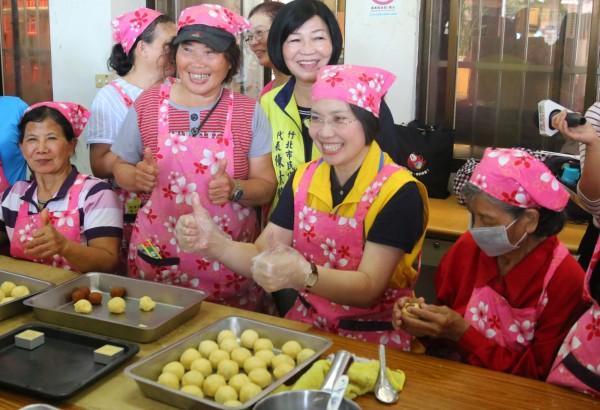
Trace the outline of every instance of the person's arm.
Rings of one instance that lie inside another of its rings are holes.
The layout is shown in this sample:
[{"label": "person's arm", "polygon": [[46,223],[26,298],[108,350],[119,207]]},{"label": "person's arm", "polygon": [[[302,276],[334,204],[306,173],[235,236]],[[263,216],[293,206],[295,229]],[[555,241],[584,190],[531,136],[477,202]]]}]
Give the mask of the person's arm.
[{"label": "person's arm", "polygon": [[135,164],[136,165],[127,162],[118,156],[113,169],[114,176],[117,183],[124,189],[131,192],[151,192],[156,186],[158,182],[158,178],[159,170],[150,148],[145,148],[143,159]]},{"label": "person's arm", "polygon": [[110,150],[111,144],[98,144],[90,144],[90,166],[95,177],[102,178],[109,178],[113,176],[113,168],[116,162],[117,155]]}]

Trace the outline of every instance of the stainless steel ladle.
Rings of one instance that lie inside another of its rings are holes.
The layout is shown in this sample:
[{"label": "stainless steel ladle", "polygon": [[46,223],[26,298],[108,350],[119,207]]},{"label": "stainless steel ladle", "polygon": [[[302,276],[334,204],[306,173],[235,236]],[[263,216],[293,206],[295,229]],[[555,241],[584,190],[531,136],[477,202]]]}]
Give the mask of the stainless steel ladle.
[{"label": "stainless steel ladle", "polygon": [[392,386],[386,375],[385,345],[381,344],[379,346],[379,357],[380,365],[379,376],[375,386],[374,392],[376,397],[380,402],[388,404],[392,404],[398,402],[398,393],[396,389]]}]

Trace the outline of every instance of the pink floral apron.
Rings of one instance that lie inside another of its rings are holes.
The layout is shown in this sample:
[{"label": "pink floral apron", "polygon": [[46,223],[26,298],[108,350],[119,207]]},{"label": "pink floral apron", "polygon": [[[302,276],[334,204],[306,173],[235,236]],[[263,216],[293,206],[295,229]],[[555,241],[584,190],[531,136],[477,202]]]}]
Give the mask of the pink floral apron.
[{"label": "pink floral apron", "polygon": [[2,167],[2,163],[0,160],[0,196],[10,185],[6,177]]},{"label": "pink floral apron", "polygon": [[[111,179],[112,186],[114,191],[117,195],[123,207],[123,236],[119,256],[119,262],[116,274],[127,276],[128,250],[130,241],[137,213],[141,205],[141,201],[137,194],[126,190],[118,186],[115,181]],[[127,108],[131,108],[133,102],[131,98],[126,94],[124,90],[115,80],[108,84],[117,90]]]},{"label": "pink floral apron", "polygon": [[[245,278],[233,272],[218,262],[206,260],[195,254],[181,251],[174,235],[174,229],[179,216],[192,212],[191,199],[192,192],[198,192],[205,207],[219,226],[236,241],[252,242],[257,234],[257,219],[254,210],[233,202],[222,205],[214,205],[208,199],[208,184],[217,170],[219,160],[227,158],[227,172],[233,176],[234,153],[233,149],[234,141],[231,129],[231,120],[233,112],[233,92],[224,90],[222,98],[228,98],[228,113],[223,135],[216,138],[202,138],[169,132],[169,101],[171,85],[163,84],[160,91],[161,98],[158,122],[158,152],[156,158],[160,172],[157,186],[137,215],[129,250],[129,276],[147,280],[203,290],[210,294],[207,300],[229,306],[259,311],[264,310],[268,299],[264,291],[251,279]],[[152,251],[148,252],[148,243],[161,258],[152,257]]]},{"label": "pink floral apron", "polygon": [[464,314],[464,318],[477,330],[488,338],[493,340],[499,345],[515,352],[523,352],[530,343],[534,336],[537,320],[547,304],[547,286],[554,275],[557,268],[568,254],[568,249],[560,242],[553,251],[552,260],[544,278],[542,291],[536,307],[524,308],[512,308],[507,300],[486,284],[482,282],[481,273],[476,279],[476,284]]},{"label": "pink floral apron", "polygon": [[[29,206],[29,202],[23,201],[20,206],[13,233],[13,236],[10,241],[10,248],[11,256],[18,258],[29,260],[47,265],[65,269],[75,270],[66,259],[57,254],[50,258],[39,259],[24,253],[24,244],[33,239],[33,233],[42,227],[40,214],[28,215]],[[61,233],[66,239],[71,240],[77,243],[81,242],[79,206],[78,205],[79,199],[84,183],[87,178],[86,175],[78,174],[76,179],[69,192],[68,209],[64,211],[59,211],[49,212],[49,217],[50,221],[57,231]]]},{"label": "pink floral apron", "polygon": [[560,348],[547,380],[550,383],[566,386],[577,391],[595,396],[600,398],[600,304],[591,296],[590,283],[592,274],[600,256],[600,241],[598,241],[594,250],[593,256],[585,276],[584,291],[584,299],[593,303],[571,328]]},{"label": "pink floral apron", "polygon": [[[295,218],[294,223],[294,247],[308,259],[321,266],[349,271],[358,269],[363,255],[364,237],[364,220],[370,206],[388,177],[400,169],[398,165],[384,165],[380,161],[380,171],[361,200],[357,207],[354,217],[348,218],[310,208],[307,204],[308,189],[314,174],[322,159],[309,165],[301,179],[294,201]],[[394,330],[391,324],[392,310],[395,302],[399,297],[412,295],[412,289],[387,288],[378,303],[368,309],[336,304],[305,290],[301,291],[294,305],[286,314],[286,318],[311,324],[319,329],[349,337],[376,343],[381,343],[410,352],[413,337],[405,332]]]}]

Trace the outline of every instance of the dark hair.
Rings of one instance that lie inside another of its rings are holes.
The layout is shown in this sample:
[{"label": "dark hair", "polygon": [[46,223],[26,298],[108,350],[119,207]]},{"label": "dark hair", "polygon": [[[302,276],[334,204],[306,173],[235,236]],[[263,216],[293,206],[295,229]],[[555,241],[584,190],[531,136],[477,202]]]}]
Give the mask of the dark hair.
[{"label": "dark hair", "polygon": [[107,61],[108,68],[113,70],[120,76],[124,76],[131,70],[135,63],[135,53],[134,51],[139,41],[143,41],[149,44],[155,40],[156,34],[156,27],[160,24],[172,22],[167,15],[160,15],[151,23],[146,28],[136,39],[130,51],[129,55],[125,53],[124,49],[120,43],[114,43],[111,54]]},{"label": "dark hair", "polygon": [[[222,53],[227,61],[231,66],[231,67],[228,71],[223,83],[227,83],[232,81],[233,77],[237,74],[241,65],[241,51],[239,47],[236,42],[232,42]],[[180,47],[189,41],[183,41],[174,46],[171,46],[170,61],[176,68],[176,55]],[[172,40],[174,41],[176,37]],[[203,44],[205,43],[199,42]]]},{"label": "dark hair", "polygon": [[72,126],[65,116],[55,109],[47,106],[39,106],[25,113],[18,126],[19,134],[19,144],[22,144],[24,139],[26,125],[30,122],[42,122],[47,119],[49,119],[53,121],[61,127],[64,136],[68,142],[75,140],[75,134]]},{"label": "dark hair", "polygon": [[[539,213],[539,218],[538,223],[533,235],[542,238],[557,234],[563,229],[566,221],[566,215],[564,211],[555,211],[542,207],[536,208]],[[505,211],[510,214],[516,219],[520,218],[524,213],[526,209],[509,204],[494,197],[486,193],[469,181],[462,189],[461,194],[465,199],[467,204],[476,196],[483,193],[491,203],[500,207]]]},{"label": "dark hair", "polygon": [[365,135],[366,141],[366,145],[370,145],[375,138],[375,136],[379,134],[380,128],[380,122],[378,118],[371,112],[365,109],[353,104],[348,103],[350,109],[354,115],[360,123],[363,129]]},{"label": "dark hair", "polygon": [[279,71],[287,75],[291,75],[283,57],[282,47],[289,35],[300,27],[308,20],[315,16],[320,17],[325,23],[328,28],[332,43],[332,53],[328,65],[332,65],[337,64],[342,51],[343,44],[343,40],[341,31],[335,15],[325,4],[317,0],[293,0],[282,8],[274,19],[270,29],[267,44],[269,57],[274,67]]},{"label": "dark hair", "polygon": [[249,13],[248,18],[252,17],[255,13],[256,14],[260,13],[268,15],[273,20],[278,13],[286,4],[276,1],[271,1],[269,2],[261,3],[254,7]]}]

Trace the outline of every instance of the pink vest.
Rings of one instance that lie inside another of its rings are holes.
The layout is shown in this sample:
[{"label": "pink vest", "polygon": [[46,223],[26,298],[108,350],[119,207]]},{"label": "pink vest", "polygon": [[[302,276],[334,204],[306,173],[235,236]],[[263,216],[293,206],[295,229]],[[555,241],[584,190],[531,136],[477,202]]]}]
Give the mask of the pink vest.
[{"label": "pink vest", "polygon": [[[364,220],[372,202],[389,176],[401,169],[398,165],[384,165],[370,186],[372,195],[363,197],[357,208],[353,218],[340,217],[336,215],[310,208],[307,204],[308,189],[316,169],[324,160],[320,160],[309,165],[301,179],[294,201],[295,216],[294,225],[294,247],[308,259],[321,266],[336,269],[352,271],[358,269],[363,255],[364,237]],[[386,288],[379,302],[367,309],[337,304],[305,290],[300,292],[295,304],[286,314],[286,318],[312,324],[317,328],[333,333],[375,343],[380,343],[410,351],[413,337],[405,332],[393,330],[391,323],[393,305],[399,297],[412,295],[412,289]]]},{"label": "pink vest", "polygon": [[0,160],[0,196],[6,189],[6,188],[10,186],[10,185],[6,177],[2,167],[2,163]]}]

